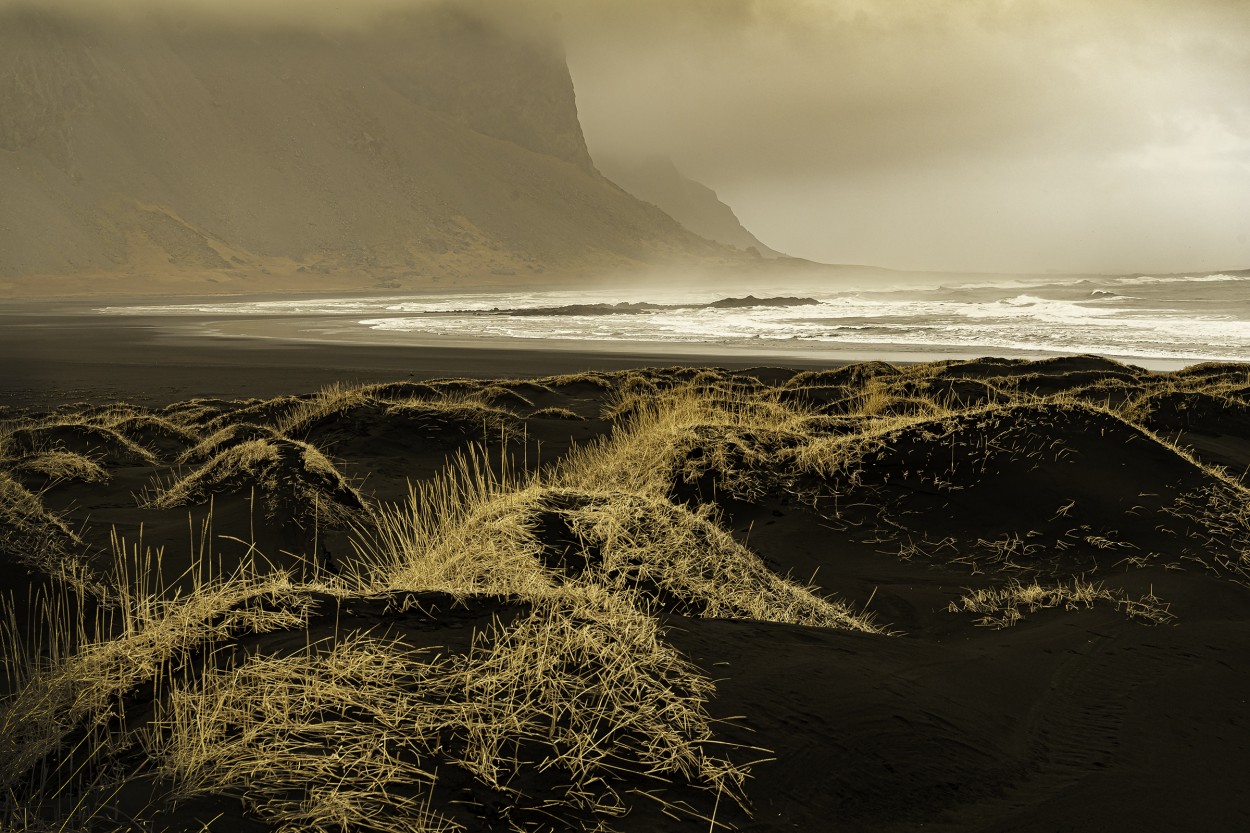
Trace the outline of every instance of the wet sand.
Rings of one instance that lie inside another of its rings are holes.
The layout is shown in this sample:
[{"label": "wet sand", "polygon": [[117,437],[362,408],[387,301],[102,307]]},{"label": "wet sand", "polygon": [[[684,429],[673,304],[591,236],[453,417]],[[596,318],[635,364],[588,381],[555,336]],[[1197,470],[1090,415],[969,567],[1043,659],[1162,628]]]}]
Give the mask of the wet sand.
[{"label": "wet sand", "polygon": [[73,401],[102,402],[117,400],[152,405],[194,397],[270,397],[293,392],[310,392],[332,382],[361,383],[401,379],[523,377],[647,366],[704,365],[741,368],[781,362],[797,367],[834,367],[853,359],[820,360],[722,351],[662,352],[653,346],[585,344],[554,341],[507,344],[383,337],[364,344],[336,333],[332,316],[316,320],[317,335],[309,335],[309,320],[284,317],[222,321],[221,316],[139,316],[105,315],[61,305],[28,305],[0,312],[0,405],[38,407]]},{"label": "wet sand", "polygon": [[[594,370],[619,370],[633,367],[712,366],[735,369],[757,366],[784,366],[799,369],[825,368],[874,359],[906,364],[948,358],[974,358],[977,353],[879,347],[775,348],[756,350],[719,345],[664,345],[640,342],[498,339],[475,341],[366,330],[348,323],[356,316],[103,315],[93,310],[106,305],[142,304],[147,298],[89,302],[33,302],[0,306],[0,406],[48,406],[71,401],[99,402],[118,400],[154,405],[191,397],[269,397],[291,392],[310,391],[334,382],[361,383],[407,378],[520,378]],[[1179,369],[1181,362],[1154,362],[1153,369]],[[1024,352],[1010,355],[1016,358],[1041,358]]]}]

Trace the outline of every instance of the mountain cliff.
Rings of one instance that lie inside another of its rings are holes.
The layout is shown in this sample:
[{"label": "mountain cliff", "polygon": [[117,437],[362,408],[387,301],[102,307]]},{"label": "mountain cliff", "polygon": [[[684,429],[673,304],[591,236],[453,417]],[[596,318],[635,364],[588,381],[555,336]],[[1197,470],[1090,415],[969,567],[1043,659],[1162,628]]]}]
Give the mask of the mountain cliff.
[{"label": "mountain cliff", "polygon": [[590,270],[683,259],[733,258],[733,251],[692,234],[656,207],[637,200],[599,174],[588,155],[577,115],[573,86],[562,54],[554,44],[445,10],[405,14],[368,29],[245,28],[207,19],[104,19],[8,9],[0,18],[0,276],[180,273],[348,273],[377,275],[529,275],[551,270]]},{"label": "mountain cliff", "polygon": [[601,155],[595,160],[601,172],[635,197],[655,205],[677,220],[686,228],[704,237],[744,250],[754,249],[765,257],[785,257],[760,241],[742,225],[730,206],[721,201],[714,190],[682,174],[670,159],[663,157],[652,157],[644,159],[626,159]]}]

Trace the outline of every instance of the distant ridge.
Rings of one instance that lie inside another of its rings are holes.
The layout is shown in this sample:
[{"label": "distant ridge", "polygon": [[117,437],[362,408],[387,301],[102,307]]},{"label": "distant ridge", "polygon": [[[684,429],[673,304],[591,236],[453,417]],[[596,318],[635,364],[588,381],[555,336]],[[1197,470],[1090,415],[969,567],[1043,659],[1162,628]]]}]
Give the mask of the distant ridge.
[{"label": "distant ridge", "polygon": [[670,159],[658,156],[637,160],[629,160],[614,156],[596,156],[596,164],[604,174],[634,196],[659,207],[690,230],[705,237],[745,251],[753,249],[765,257],[786,257],[763,243],[744,227],[730,206],[721,201],[714,190],[682,174]]},{"label": "distant ridge", "polygon": [[539,275],[549,270],[592,270],[678,260],[739,259],[741,255],[689,232],[656,207],[631,197],[597,173],[585,148],[568,69],[558,47],[532,37],[507,34],[470,17],[446,11],[405,14],[369,31],[280,28],[242,30],[220,23],[166,19],[114,21],[7,8],[0,20],[0,278],[35,275],[219,273],[223,276],[347,272],[384,278],[409,275]]}]

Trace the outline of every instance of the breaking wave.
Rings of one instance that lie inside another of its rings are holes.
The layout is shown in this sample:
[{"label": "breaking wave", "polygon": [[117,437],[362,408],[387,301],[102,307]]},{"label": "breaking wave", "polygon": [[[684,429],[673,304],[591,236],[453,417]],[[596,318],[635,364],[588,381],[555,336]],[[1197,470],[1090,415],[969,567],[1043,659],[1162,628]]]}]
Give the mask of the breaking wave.
[{"label": "breaking wave", "polygon": [[813,291],[812,286],[759,298],[728,298],[713,291],[694,289],[629,297],[620,291],[531,291],[368,298],[289,299],[101,308],[100,313],[212,316],[218,325],[241,317],[274,316],[302,319],[334,317],[336,325],[399,338],[431,338],[590,341],[685,345],[695,344],[745,346],[765,351],[803,345],[808,352],[900,348],[933,353],[978,354],[1013,352],[1041,355],[1091,353],[1134,359],[1250,361],[1250,275],[1207,275],[1187,278],[1139,276],[1073,280],[1023,280],[900,289]]}]

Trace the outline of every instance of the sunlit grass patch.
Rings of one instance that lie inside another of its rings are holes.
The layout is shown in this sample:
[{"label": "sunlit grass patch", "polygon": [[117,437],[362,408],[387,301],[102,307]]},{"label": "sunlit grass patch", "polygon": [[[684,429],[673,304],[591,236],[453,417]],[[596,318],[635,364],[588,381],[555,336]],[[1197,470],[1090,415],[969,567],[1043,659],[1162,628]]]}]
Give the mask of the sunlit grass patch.
[{"label": "sunlit grass patch", "polygon": [[3,439],[3,449],[7,456],[26,456],[51,451],[73,451],[125,465],[152,465],[156,463],[156,457],[151,450],[110,427],[67,419],[63,421],[44,422],[14,429]]},{"label": "sunlit grass patch", "polygon": [[51,485],[69,481],[98,484],[108,482],[111,474],[96,460],[86,455],[74,452],[62,451],[35,452],[31,455],[6,463],[11,472],[21,474],[26,473],[44,476]]},{"label": "sunlit grass patch", "polygon": [[[515,623],[480,633],[469,653],[449,656],[413,650],[400,641],[357,634],[285,657],[253,657],[237,668],[209,672],[201,679],[175,689],[149,741],[152,755],[185,793],[241,793],[269,824],[312,830],[364,829],[429,831],[467,829],[448,808],[431,807],[431,792],[452,767],[470,775],[475,785],[468,792],[504,800],[505,823],[523,828],[540,819],[568,830],[606,830],[638,800],[663,801],[664,789],[681,784],[739,800],[747,769],[725,757],[705,707],[714,685],[663,641],[656,621],[604,593],[566,593],[538,602]],[[539,799],[526,794],[531,778],[540,780],[547,797]],[[473,814],[471,799],[458,815]],[[695,812],[669,803],[670,812]]]},{"label": "sunlit grass patch", "polygon": [[12,554],[23,564],[40,570],[47,574],[70,578],[78,576],[80,569],[71,554],[83,543],[61,517],[49,511],[38,496],[29,491],[5,472],[0,471],[0,552]]},{"label": "sunlit grass patch", "polygon": [[1026,583],[1011,578],[1004,586],[972,590],[948,605],[948,612],[981,614],[976,624],[1000,629],[1014,625],[1025,618],[1024,612],[1033,613],[1041,610],[1059,608],[1070,611],[1092,608],[1097,601],[1109,603],[1129,617],[1156,624],[1168,623],[1176,618],[1169,610],[1169,605],[1151,593],[1134,600],[1121,591],[1111,591],[1102,583],[1090,582],[1074,577],[1070,582],[1044,585],[1034,581]]},{"label": "sunlit grass patch", "polygon": [[333,464],[316,448],[306,443],[280,438],[257,438],[226,447],[189,474],[174,477],[172,481],[156,487],[145,504],[153,508],[164,509],[204,502],[214,495],[227,491],[256,489],[271,517],[284,514],[301,521],[316,519],[326,524],[344,524],[366,508],[364,501]]}]

